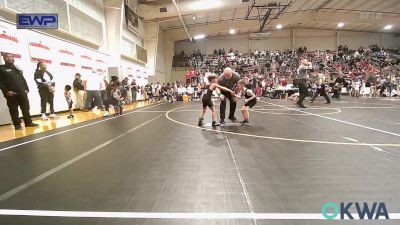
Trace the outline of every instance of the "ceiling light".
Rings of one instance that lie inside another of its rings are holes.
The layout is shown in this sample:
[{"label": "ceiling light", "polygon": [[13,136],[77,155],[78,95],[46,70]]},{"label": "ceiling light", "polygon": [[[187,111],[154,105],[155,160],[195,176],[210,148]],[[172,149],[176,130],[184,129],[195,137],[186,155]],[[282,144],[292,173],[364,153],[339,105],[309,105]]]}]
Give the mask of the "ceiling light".
[{"label": "ceiling light", "polygon": [[278,29],[282,29],[283,26],[281,24],[277,24],[279,25],[276,25],[277,30]]},{"label": "ceiling light", "polygon": [[194,39],[197,40],[204,39],[205,37],[205,35],[203,34],[198,35],[194,36]]},{"label": "ceiling light", "polygon": [[340,23],[339,22],[337,26],[339,27],[337,28],[342,28],[344,25],[345,24],[341,22]]},{"label": "ceiling light", "polygon": [[392,29],[393,25],[387,25],[383,28],[386,30],[388,30]]},{"label": "ceiling light", "polygon": [[231,34],[235,34],[235,29],[230,29],[229,32]]},{"label": "ceiling light", "polygon": [[207,9],[216,8],[222,5],[222,4],[221,0],[199,0],[195,2],[193,2],[190,6],[190,8],[194,10],[202,10]]}]

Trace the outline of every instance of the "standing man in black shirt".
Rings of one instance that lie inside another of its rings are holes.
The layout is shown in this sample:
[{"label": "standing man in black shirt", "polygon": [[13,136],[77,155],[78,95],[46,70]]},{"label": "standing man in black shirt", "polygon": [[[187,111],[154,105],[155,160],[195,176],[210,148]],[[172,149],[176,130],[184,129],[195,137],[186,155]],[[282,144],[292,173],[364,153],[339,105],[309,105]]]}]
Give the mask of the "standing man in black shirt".
[{"label": "standing man in black shirt", "polygon": [[4,53],[3,58],[5,62],[5,65],[0,65],[0,88],[3,92],[5,98],[6,98],[13,124],[16,130],[22,130],[21,124],[21,120],[19,114],[18,107],[20,107],[22,112],[25,125],[25,127],[35,127],[39,125],[32,122],[29,110],[29,102],[27,94],[28,94],[29,90],[26,80],[23,76],[23,72],[19,68],[14,65],[14,56],[8,53]]},{"label": "standing man in black shirt", "polygon": [[[229,99],[230,103],[230,111],[229,116],[228,118],[233,121],[237,121],[234,115],[235,114],[236,106],[236,100],[233,95],[229,92],[228,92],[221,90],[221,94],[220,99],[221,99],[220,110],[220,123],[224,125],[226,106],[226,99]],[[217,81],[218,85],[222,86],[230,90],[233,90],[240,79],[240,75],[238,73],[234,73],[231,68],[227,67],[226,69],[225,67],[223,74],[220,75]]]}]

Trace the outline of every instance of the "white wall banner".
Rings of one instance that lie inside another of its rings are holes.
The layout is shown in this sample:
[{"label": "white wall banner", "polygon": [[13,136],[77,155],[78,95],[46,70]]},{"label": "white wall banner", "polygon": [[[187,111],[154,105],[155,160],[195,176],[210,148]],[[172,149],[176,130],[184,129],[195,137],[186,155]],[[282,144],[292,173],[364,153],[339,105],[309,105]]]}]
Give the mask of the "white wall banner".
[{"label": "white wall banner", "polygon": [[[54,102],[55,111],[63,111],[68,109],[68,106],[63,95],[63,90],[65,85],[72,85],[76,73],[80,73],[85,78],[90,79],[93,69],[99,74],[107,74],[107,69],[111,59],[110,56],[81,46],[30,30],[17,30],[14,24],[0,21],[0,52],[8,52],[17,56],[15,64],[21,68],[30,89],[29,98],[31,107],[30,111],[32,115],[40,115],[40,98],[34,78],[34,74],[37,61],[43,61],[47,62],[47,70],[53,74],[56,87]],[[0,124],[6,124],[11,122],[4,97],[0,93]],[[146,69],[133,63],[120,60],[120,66],[124,68],[130,67],[133,71]],[[0,64],[5,63],[0,59]],[[129,72],[125,72],[125,77]]]},{"label": "white wall banner", "polygon": [[18,59],[20,57],[19,52],[19,42],[18,38],[9,33],[4,32],[0,34],[0,52],[6,52],[11,53],[15,55],[18,55]]},{"label": "white wall banner", "polygon": [[82,62],[81,69],[92,71],[90,70],[93,70],[93,66],[92,57],[91,57],[86,54],[81,54],[80,56],[81,64]]},{"label": "white wall banner", "polygon": [[31,61],[36,62],[44,62],[48,64],[51,64],[52,62],[52,58],[53,58],[49,47],[48,46],[41,43],[41,41],[37,42],[30,42],[29,45],[29,50],[31,58]]},{"label": "white wall banner", "polygon": [[59,51],[60,65],[64,67],[70,67],[74,68],[76,67],[75,56],[74,58],[74,53],[70,51],[67,49],[60,49]]},{"label": "white wall banner", "polygon": [[104,60],[102,59],[96,59],[95,61],[95,65],[96,65],[95,69],[99,75],[100,74],[105,75],[107,70],[107,67]]}]

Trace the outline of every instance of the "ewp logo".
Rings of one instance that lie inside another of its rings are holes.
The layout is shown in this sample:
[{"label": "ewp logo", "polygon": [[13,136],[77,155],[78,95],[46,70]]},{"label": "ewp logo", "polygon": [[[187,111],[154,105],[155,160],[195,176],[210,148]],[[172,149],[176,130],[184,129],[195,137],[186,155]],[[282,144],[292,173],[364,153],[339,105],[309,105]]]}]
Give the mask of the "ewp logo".
[{"label": "ewp logo", "polygon": [[20,29],[58,29],[58,14],[17,14],[17,28]]},{"label": "ewp logo", "polygon": [[[325,218],[329,220],[338,219],[337,217],[340,212],[340,220],[351,220],[358,219],[363,220],[367,219],[370,220],[375,219],[373,220],[384,219],[389,219],[389,215],[385,203],[378,203],[374,202],[371,206],[366,203],[351,202],[347,203],[340,203],[340,209],[334,202],[330,202],[323,205],[322,210],[322,214]],[[356,209],[356,213],[351,214],[351,208],[353,207],[353,203]],[[356,217],[358,213],[358,218]]]}]

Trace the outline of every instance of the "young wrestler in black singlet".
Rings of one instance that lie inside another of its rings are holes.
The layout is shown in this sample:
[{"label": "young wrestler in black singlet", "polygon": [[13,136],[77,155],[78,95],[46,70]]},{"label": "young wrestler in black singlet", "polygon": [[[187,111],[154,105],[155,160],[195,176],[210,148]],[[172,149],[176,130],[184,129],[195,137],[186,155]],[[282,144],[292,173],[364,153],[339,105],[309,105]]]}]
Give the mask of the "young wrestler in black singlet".
[{"label": "young wrestler in black singlet", "polygon": [[209,107],[212,112],[212,126],[214,127],[218,126],[216,123],[216,112],[212,100],[213,91],[217,88],[233,94],[233,91],[221,86],[217,84],[217,75],[213,74],[207,77],[207,78],[209,82],[209,86],[208,84],[203,91],[202,96],[203,109],[198,122],[198,126],[203,126],[204,124],[203,123],[204,117],[207,107]]},{"label": "young wrestler in black singlet", "polygon": [[241,123],[244,125],[248,126],[249,124],[249,109],[255,106],[257,101],[256,96],[252,91],[251,89],[247,89],[245,86],[245,84],[244,80],[240,80],[238,83],[236,91],[240,91],[245,98],[245,104],[242,108],[241,111],[243,116],[243,120]]}]

